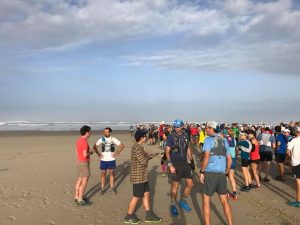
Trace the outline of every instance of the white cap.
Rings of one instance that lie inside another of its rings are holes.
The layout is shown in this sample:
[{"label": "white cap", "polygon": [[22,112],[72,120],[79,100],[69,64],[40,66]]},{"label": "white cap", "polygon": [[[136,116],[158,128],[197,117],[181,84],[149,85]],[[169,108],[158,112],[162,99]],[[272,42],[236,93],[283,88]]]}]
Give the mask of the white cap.
[{"label": "white cap", "polygon": [[206,124],[206,125],[211,128],[216,129],[217,129],[218,123],[214,121],[211,121]]},{"label": "white cap", "polygon": [[284,131],[282,132],[289,132],[290,134],[290,130],[286,128],[282,130]]}]

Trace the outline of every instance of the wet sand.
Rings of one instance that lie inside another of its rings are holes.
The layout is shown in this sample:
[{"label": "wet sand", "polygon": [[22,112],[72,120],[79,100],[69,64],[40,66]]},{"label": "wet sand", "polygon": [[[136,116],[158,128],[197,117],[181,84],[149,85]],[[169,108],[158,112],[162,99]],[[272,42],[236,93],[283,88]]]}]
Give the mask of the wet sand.
[{"label": "wet sand", "polygon": [[[92,175],[90,178],[86,193],[92,204],[86,207],[77,206],[73,201],[74,193],[74,186],[76,179],[76,165],[75,144],[79,132],[0,132],[0,225],[88,225],[123,224],[123,219],[126,214],[128,204],[132,194],[132,185],[129,180],[130,164],[130,149],[134,142],[127,132],[116,132],[112,134],[124,143],[125,148],[117,159],[116,179],[117,195],[113,195],[108,191],[101,197],[98,192],[100,174],[99,167],[99,160],[97,155],[92,155],[91,164]],[[285,204],[295,196],[294,178],[287,175],[285,183],[273,179],[268,183],[262,181],[262,189],[253,190],[249,193],[238,192],[239,196],[239,201],[230,201],[233,210],[234,224],[253,225],[274,224],[279,225],[300,224],[300,209],[291,207]],[[179,210],[180,216],[174,219],[169,214],[169,206],[170,200],[169,191],[170,187],[167,177],[162,177],[160,167],[160,157],[150,160],[149,167],[151,182],[152,200],[154,211],[163,218],[162,224],[194,225],[204,223],[201,215],[202,201],[198,177],[194,175],[194,186],[191,197],[188,201],[192,209],[191,213],[185,213]],[[216,193],[212,199],[211,210],[212,224],[226,224],[226,219]],[[94,131],[89,141],[91,147],[103,133],[99,131]],[[236,175],[238,187],[244,183],[239,167]],[[143,221],[145,214],[141,204],[136,215],[142,219],[142,224],[147,224]],[[146,147],[149,152],[160,152],[159,147],[147,145]],[[272,164],[272,178],[276,175],[276,164]],[[107,176],[107,185],[110,180]]]}]

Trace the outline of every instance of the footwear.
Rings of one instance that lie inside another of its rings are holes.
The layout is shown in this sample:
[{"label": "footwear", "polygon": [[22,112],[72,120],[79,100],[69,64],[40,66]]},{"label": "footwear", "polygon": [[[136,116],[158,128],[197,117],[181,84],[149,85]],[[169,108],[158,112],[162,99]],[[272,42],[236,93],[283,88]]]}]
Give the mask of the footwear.
[{"label": "footwear", "polygon": [[284,182],[286,180],[282,177],[284,176],[276,176],[276,180]]},{"label": "footwear", "polygon": [[231,199],[235,201],[239,199],[238,198],[237,194],[230,194],[229,196]]},{"label": "footwear", "polygon": [[241,188],[240,191],[245,192],[250,192],[250,187],[249,186],[245,186]]},{"label": "footwear", "polygon": [[157,223],[162,221],[162,219],[157,216],[157,215],[153,213],[152,212],[150,216],[146,216],[145,221],[147,223]]},{"label": "footwear", "polygon": [[111,188],[111,193],[114,195],[118,194],[117,193],[115,188]]},{"label": "footwear", "polygon": [[263,181],[268,182],[270,181],[266,176],[263,180]]},{"label": "footwear", "polygon": [[167,176],[166,173],[161,173],[163,174],[160,176],[165,177]]},{"label": "footwear", "polygon": [[185,199],[181,199],[179,202],[179,206],[185,210],[186,212],[190,212],[192,210],[187,203]]},{"label": "footwear", "polygon": [[100,185],[99,191],[98,191],[100,195],[103,195],[104,194],[104,190]]},{"label": "footwear", "polygon": [[172,204],[170,208],[171,215],[174,217],[178,216],[179,214],[177,208],[175,204]]},{"label": "footwear", "polygon": [[80,201],[77,200],[77,204],[81,206],[86,206],[91,204],[86,200],[83,199]]},{"label": "footwear", "polygon": [[298,201],[294,201],[292,202],[288,202],[288,205],[295,207],[300,207],[300,202]]},{"label": "footwear", "polygon": [[129,216],[127,215],[124,220],[123,223],[128,224],[138,224],[142,221],[140,219],[135,216],[137,215],[131,215]]}]

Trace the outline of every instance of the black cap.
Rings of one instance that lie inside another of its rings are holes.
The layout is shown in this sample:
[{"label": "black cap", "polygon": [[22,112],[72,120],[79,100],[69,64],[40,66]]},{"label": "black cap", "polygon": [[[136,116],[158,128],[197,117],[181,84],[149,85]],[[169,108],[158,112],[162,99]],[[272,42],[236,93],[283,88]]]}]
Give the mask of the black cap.
[{"label": "black cap", "polygon": [[138,129],[135,133],[135,139],[138,139],[146,135],[147,133],[147,131],[144,131],[140,129]]}]

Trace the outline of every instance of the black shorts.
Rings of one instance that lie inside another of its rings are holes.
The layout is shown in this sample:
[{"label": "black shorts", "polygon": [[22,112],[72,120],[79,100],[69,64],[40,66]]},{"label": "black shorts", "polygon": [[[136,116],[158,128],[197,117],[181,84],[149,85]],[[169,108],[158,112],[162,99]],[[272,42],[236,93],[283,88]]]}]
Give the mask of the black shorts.
[{"label": "black shorts", "polygon": [[188,164],[187,161],[174,161],[176,162],[172,162],[174,167],[175,167],[176,171],[176,173],[175,174],[169,173],[169,175],[173,182],[174,181],[179,182],[182,178],[187,179],[192,179],[192,173],[191,168]]},{"label": "black shorts", "polygon": [[272,161],[272,158],[273,156],[271,151],[267,151],[263,152],[259,152],[260,156],[260,159],[262,162],[267,161]]},{"label": "black shorts", "polygon": [[277,163],[284,163],[285,161],[285,154],[277,153],[275,153],[275,158]]},{"label": "black shorts", "polygon": [[204,177],[204,183],[203,188],[202,190],[205,195],[210,196],[211,196],[216,192],[220,195],[226,195],[227,193],[227,181],[225,173],[213,173],[205,172]]},{"label": "black shorts", "polygon": [[250,163],[253,164],[259,164],[260,163],[260,159],[255,159],[257,160],[250,160]]},{"label": "black shorts", "polygon": [[300,179],[300,164],[296,166],[291,167],[293,168],[293,172],[296,176],[297,179]]},{"label": "black shorts", "polygon": [[160,141],[163,141],[163,136],[160,136]]},{"label": "black shorts", "polygon": [[133,196],[136,197],[140,198],[143,197],[145,192],[150,192],[150,188],[148,180],[147,182],[143,183],[133,184]]},{"label": "black shorts", "polygon": [[251,161],[248,159],[241,159],[241,167],[248,167],[249,166]]}]

